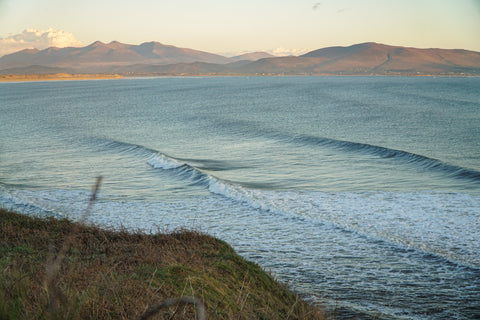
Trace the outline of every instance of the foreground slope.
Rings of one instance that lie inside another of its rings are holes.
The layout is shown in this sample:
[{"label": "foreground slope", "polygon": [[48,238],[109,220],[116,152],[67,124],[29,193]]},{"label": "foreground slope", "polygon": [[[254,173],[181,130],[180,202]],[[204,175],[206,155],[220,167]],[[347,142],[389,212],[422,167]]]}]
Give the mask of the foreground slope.
[{"label": "foreground slope", "polygon": [[[201,233],[188,231],[150,235],[120,231],[108,231],[63,220],[33,218],[0,209],[0,319],[138,319],[145,311],[171,297],[192,296],[204,301],[209,319],[322,319],[320,312],[300,299],[274,280],[257,265],[241,258],[224,242]],[[192,306],[174,306],[161,310],[158,319],[196,319],[195,310]],[[65,243],[69,243],[65,255],[61,253]],[[55,272],[56,264],[60,268]]]}]

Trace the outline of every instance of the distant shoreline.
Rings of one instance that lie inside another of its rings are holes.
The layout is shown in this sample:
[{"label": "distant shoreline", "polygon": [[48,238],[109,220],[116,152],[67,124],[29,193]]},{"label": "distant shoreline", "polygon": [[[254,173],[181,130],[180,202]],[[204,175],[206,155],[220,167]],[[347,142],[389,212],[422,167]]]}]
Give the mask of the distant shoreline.
[{"label": "distant shoreline", "polygon": [[58,73],[56,74],[18,74],[0,75],[0,82],[22,82],[45,81],[63,81],[86,80],[106,80],[117,79],[150,78],[173,77],[261,77],[268,76],[272,77],[293,76],[347,76],[381,76],[404,77],[479,77],[479,75],[465,74],[383,74],[147,74],[128,75],[116,74],[80,74]]},{"label": "distant shoreline", "polygon": [[0,75],[0,82],[17,82],[40,81],[58,81],[81,80],[92,80],[115,79],[121,79],[125,77],[117,74],[77,74],[59,73],[56,74],[34,74],[30,75],[24,74],[15,75],[17,74],[9,75]]}]

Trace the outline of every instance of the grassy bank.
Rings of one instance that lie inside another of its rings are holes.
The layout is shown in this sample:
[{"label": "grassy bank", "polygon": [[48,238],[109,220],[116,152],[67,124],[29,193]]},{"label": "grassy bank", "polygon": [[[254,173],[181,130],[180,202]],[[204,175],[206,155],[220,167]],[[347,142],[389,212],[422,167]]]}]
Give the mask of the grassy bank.
[{"label": "grassy bank", "polygon": [[[168,299],[184,296],[194,297],[203,301],[208,319],[323,319],[320,311],[304,302],[277,282],[257,265],[238,256],[228,244],[205,234],[192,231],[182,231],[151,235],[121,231],[112,231],[51,218],[35,218],[0,209],[0,319],[139,319],[146,311]],[[155,317],[159,319],[198,319],[198,309],[192,304],[182,305],[174,304],[167,308],[161,309]]]}]

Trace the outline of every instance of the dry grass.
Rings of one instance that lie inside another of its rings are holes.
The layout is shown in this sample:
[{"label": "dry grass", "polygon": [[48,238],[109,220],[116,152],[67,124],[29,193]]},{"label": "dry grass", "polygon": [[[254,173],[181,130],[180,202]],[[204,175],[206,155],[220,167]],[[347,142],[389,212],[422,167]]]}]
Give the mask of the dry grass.
[{"label": "dry grass", "polygon": [[[0,319],[139,319],[144,313],[168,299],[179,297],[190,297],[204,301],[209,319],[323,319],[320,311],[304,302],[270,277],[257,265],[238,256],[231,247],[224,242],[199,232],[185,230],[151,235],[121,231],[104,230],[97,227],[49,218],[42,219],[18,214],[0,209]],[[161,310],[153,319],[198,319],[198,312],[194,305],[174,304]],[[51,258],[62,256],[55,272],[46,270],[52,267]],[[66,238],[70,242],[65,250]]]}]

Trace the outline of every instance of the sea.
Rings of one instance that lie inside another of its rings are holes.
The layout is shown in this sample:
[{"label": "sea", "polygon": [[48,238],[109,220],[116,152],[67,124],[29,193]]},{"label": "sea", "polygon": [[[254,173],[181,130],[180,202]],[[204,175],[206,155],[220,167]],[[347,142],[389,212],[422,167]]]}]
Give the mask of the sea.
[{"label": "sea", "polygon": [[0,206],[27,214],[80,220],[84,216],[97,176],[103,177],[98,196],[87,218],[87,222],[108,228],[161,232],[183,228],[199,230],[226,241],[243,257],[256,263],[309,302],[319,305],[335,319],[480,319],[480,78],[453,77],[323,76],[286,77],[170,77],[103,80],[0,83]]}]

